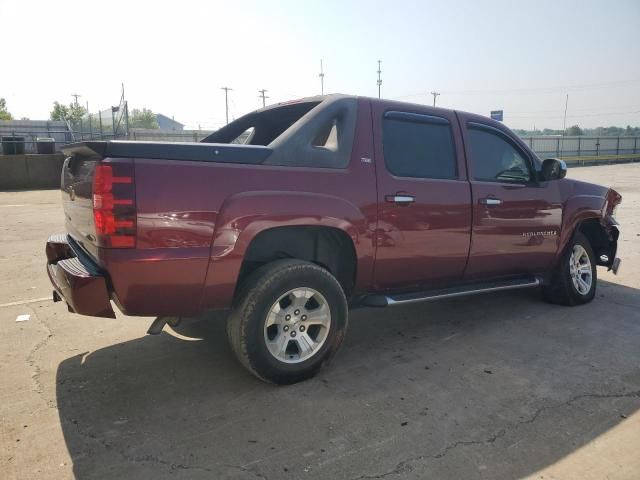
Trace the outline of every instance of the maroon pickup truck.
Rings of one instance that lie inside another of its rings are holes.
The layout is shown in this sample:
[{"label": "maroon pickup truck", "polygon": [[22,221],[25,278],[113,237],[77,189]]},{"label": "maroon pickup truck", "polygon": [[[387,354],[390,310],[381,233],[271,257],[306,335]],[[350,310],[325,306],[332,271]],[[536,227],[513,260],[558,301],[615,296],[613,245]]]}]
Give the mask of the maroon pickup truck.
[{"label": "maroon pickup truck", "polygon": [[230,309],[227,328],[230,342],[240,361],[259,378],[284,385],[311,377],[337,350],[344,338],[350,306],[382,307],[486,292],[540,286],[550,302],[567,305],[585,304],[595,297],[597,264],[618,271],[616,253],[619,231],[613,214],[622,197],[612,189],[565,178],[566,166],[560,159],[541,160],[503,124],[478,115],[419,105],[335,94],[280,104],[250,113],[210,135],[202,143],[161,143],[116,141],[76,143],[67,147],[61,185],[67,233],[52,236],[47,243],[48,274],[54,287],[53,300],[65,300],[70,311],[90,316],[115,317],[112,302],[126,315],[157,317],[149,333],[159,332],[166,323],[215,309]]}]

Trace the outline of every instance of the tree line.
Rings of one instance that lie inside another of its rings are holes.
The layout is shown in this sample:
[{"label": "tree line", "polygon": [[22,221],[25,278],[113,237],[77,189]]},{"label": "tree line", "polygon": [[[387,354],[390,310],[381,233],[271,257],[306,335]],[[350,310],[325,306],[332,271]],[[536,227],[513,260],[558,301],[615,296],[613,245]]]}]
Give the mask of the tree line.
[{"label": "tree line", "polygon": [[516,134],[523,137],[536,136],[559,136],[563,135],[570,136],[586,136],[597,137],[612,136],[616,137],[623,136],[640,136],[640,127],[632,127],[628,125],[625,127],[619,127],[611,126],[607,127],[585,128],[584,129],[577,125],[570,126],[564,133],[562,129],[550,129],[546,128],[541,130],[539,129],[532,130],[520,129],[513,129]]},{"label": "tree line", "polygon": [[[73,102],[66,105],[56,101],[53,104],[53,108],[50,113],[50,120],[58,120],[67,121],[75,128],[87,126],[90,118],[93,125],[97,128],[99,122],[98,115],[93,114],[89,114],[84,106]],[[129,127],[134,128],[159,129],[156,115],[152,110],[145,108],[140,109],[132,109],[129,115]],[[14,120],[13,115],[9,112],[5,98],[0,97],[0,120]],[[110,128],[110,125],[105,125],[105,128]],[[22,120],[28,120],[28,118],[22,118]],[[82,124],[86,122],[86,125]]]},{"label": "tree line", "polygon": [[[86,108],[81,105],[72,102],[67,105],[62,104],[59,102],[55,101],[50,116],[50,120],[62,120],[69,121],[74,128],[85,128],[90,122],[96,129],[99,122],[98,115],[88,113]],[[129,115],[128,122],[130,128],[159,129],[156,115],[152,110],[145,108],[140,109],[132,109]],[[111,125],[105,125],[107,129]]]}]

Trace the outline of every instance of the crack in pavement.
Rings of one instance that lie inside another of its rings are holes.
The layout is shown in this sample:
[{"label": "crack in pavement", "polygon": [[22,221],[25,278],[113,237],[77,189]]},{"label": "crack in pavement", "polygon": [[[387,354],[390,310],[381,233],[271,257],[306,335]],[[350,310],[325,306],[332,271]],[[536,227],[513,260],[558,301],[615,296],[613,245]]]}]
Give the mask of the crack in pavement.
[{"label": "crack in pavement", "polygon": [[[214,468],[200,465],[193,465],[169,461],[157,456],[149,454],[140,456],[130,455],[123,451],[113,448],[113,445],[102,439],[83,429],[75,419],[65,418],[64,420],[75,425],[77,433],[82,437],[96,443],[106,451],[112,451],[118,455],[124,460],[129,463],[151,463],[161,465],[167,467],[172,471],[181,470],[186,470],[199,471],[212,473]],[[251,468],[244,466],[218,462],[215,462],[215,465],[234,469],[254,475],[257,478],[268,480],[267,476]]]},{"label": "crack in pavement", "polygon": [[40,318],[33,308],[31,308],[32,314],[45,329],[46,331],[46,337],[35,345],[28,353],[26,357],[26,361],[33,371],[31,377],[35,384],[35,388],[33,389],[37,394],[45,403],[48,408],[57,409],[56,403],[53,401],[46,398],[44,394],[44,386],[40,380],[41,370],[36,361],[35,356],[38,351],[46,346],[49,341],[53,336],[53,334],[47,322]]},{"label": "crack in pavement", "polygon": [[394,468],[381,474],[361,475],[352,479],[353,480],[378,479],[410,472],[414,469],[412,463],[428,459],[442,459],[451,451],[460,447],[475,445],[490,445],[494,443],[499,439],[505,436],[510,428],[517,429],[522,425],[533,424],[540,416],[545,411],[570,405],[582,399],[600,399],[623,398],[640,398],[640,390],[635,391],[615,394],[581,394],[570,398],[566,401],[553,405],[549,405],[538,408],[531,417],[525,420],[517,422],[500,430],[493,435],[483,440],[477,440],[457,441],[450,444],[436,454],[430,455],[420,455],[406,459],[396,464]]},{"label": "crack in pavement", "polygon": [[[74,418],[60,416],[60,419],[76,426],[77,433],[82,437],[98,444],[105,450],[110,451],[114,451],[128,462],[137,463],[148,462],[155,463],[167,466],[172,470],[195,470],[211,472],[211,468],[203,467],[195,465],[189,465],[167,461],[152,455],[147,455],[138,457],[128,455],[123,451],[114,450],[112,445],[105,440],[96,436],[89,432],[84,430]],[[37,364],[35,358],[35,354],[47,345],[53,334],[48,324],[35,313],[32,308],[34,316],[44,327],[46,331],[46,337],[36,344],[28,353],[26,359],[27,362],[33,370],[32,378],[35,384],[34,390],[41,398],[46,403],[49,408],[57,409],[56,403],[44,397],[44,386],[40,380],[41,369]],[[233,465],[224,465],[252,473],[261,478],[265,477],[249,469]]]}]

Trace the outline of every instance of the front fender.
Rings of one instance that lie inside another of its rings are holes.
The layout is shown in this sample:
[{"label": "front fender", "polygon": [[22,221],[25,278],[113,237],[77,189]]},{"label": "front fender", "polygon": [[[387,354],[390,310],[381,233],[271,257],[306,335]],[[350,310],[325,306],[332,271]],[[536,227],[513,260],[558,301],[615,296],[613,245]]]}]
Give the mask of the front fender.
[{"label": "front fender", "polygon": [[578,225],[585,220],[594,218],[601,219],[605,200],[602,196],[596,195],[576,195],[567,200],[563,208],[563,219],[557,254],[556,256],[560,257],[569,243]]},{"label": "front fender", "polygon": [[358,287],[365,285],[370,281],[373,267],[373,228],[369,225],[360,209],[346,200],[330,195],[306,192],[260,191],[238,193],[228,198],[222,206],[218,215],[211,249],[208,269],[204,285],[201,304],[205,308],[228,308],[231,304],[243,258],[253,238],[260,233],[271,228],[291,226],[323,226],[337,228],[347,233],[353,242],[358,263],[356,283]]},{"label": "front fender", "polygon": [[611,189],[606,196],[594,195],[577,195],[568,199],[563,210],[563,222],[557,255],[558,259],[562,254],[583,221],[590,220],[597,220],[602,227],[604,233],[600,243],[601,250],[609,256],[608,261],[599,264],[611,267],[617,248],[617,241],[619,232],[617,227],[618,223],[612,215],[612,208],[620,202],[621,196]]}]

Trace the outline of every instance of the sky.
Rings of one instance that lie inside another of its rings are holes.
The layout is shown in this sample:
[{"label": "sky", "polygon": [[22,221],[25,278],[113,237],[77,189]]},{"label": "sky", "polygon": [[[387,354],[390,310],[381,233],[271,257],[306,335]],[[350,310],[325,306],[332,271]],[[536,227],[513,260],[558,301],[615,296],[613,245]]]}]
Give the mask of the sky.
[{"label": "sky", "polygon": [[513,128],[562,128],[567,93],[567,126],[577,124],[583,127],[640,125],[640,0],[514,1],[323,0],[223,2],[219,1],[65,0],[0,0],[0,28],[4,45],[0,71],[0,93],[15,118],[47,119],[54,101],[71,102],[74,92],[82,96],[77,100],[95,111],[118,104],[122,83],[130,109],[145,107],[174,118],[190,128],[215,129],[225,124],[225,97],[221,87],[228,86],[230,118],[236,118],[263,105],[257,90],[267,89],[268,104],[320,93],[320,58],[324,66],[325,92],[377,96],[377,61],[382,60],[382,97],[401,101],[432,104],[431,91],[438,91],[437,105],[488,115],[491,110],[504,109],[504,123]]}]

